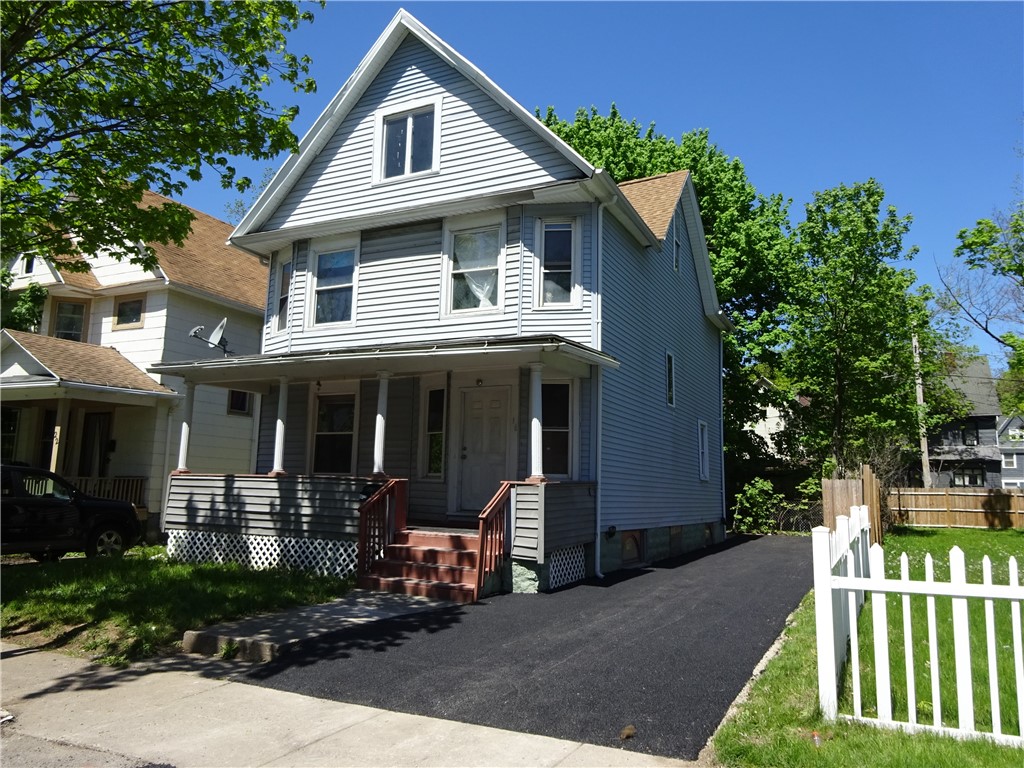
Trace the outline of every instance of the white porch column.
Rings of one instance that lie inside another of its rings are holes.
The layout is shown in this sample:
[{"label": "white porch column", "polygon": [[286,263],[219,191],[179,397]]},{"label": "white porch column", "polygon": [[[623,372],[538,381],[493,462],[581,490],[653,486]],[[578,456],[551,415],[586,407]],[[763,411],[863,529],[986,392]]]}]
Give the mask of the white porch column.
[{"label": "white porch column", "polygon": [[196,386],[194,382],[186,381],[186,397],[182,414],[183,418],[180,437],[178,465],[173,474],[188,474],[187,460],[190,437],[190,429],[194,414],[195,392]]},{"label": "white porch column", "polygon": [[384,456],[389,383],[391,373],[386,371],[377,371],[378,383],[378,397],[375,427],[373,476],[380,478],[385,477],[384,466]]},{"label": "white porch column", "polygon": [[66,454],[66,444],[68,432],[70,408],[70,400],[62,397],[58,402],[54,431],[51,438],[50,471],[60,473]]},{"label": "white porch column", "polygon": [[277,407],[277,417],[276,421],[273,465],[270,475],[286,475],[283,465],[286,427],[287,419],[287,407],[289,388],[289,378],[282,376],[279,380],[279,389]]},{"label": "white porch column", "polygon": [[530,464],[531,472],[527,480],[531,482],[545,482],[543,471],[543,435],[542,428],[543,424],[542,405],[542,381],[543,363],[532,363],[530,367]]}]

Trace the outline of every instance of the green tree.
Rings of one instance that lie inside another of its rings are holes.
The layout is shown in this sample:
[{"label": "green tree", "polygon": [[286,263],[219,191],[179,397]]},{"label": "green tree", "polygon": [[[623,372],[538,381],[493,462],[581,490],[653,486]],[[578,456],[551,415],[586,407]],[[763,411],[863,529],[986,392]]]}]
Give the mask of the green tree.
[{"label": "green tree", "polygon": [[[307,77],[309,60],[286,50],[286,34],[313,16],[295,3],[242,0],[210,3],[158,1],[70,2],[9,2],[0,4],[0,81],[3,109],[0,118],[0,157],[2,161],[0,223],[7,253],[32,252],[69,270],[86,268],[80,257],[106,248],[123,249],[126,243],[183,242],[189,233],[192,214],[178,203],[143,208],[138,205],[146,188],[172,197],[209,171],[218,174],[224,187],[244,192],[252,182],[237,175],[228,158],[238,155],[267,160],[298,145],[290,126],[298,107],[276,110],[260,93],[276,78],[305,93],[315,90],[315,83]],[[146,246],[123,254],[133,262],[153,266],[156,257]]]},{"label": "green tree", "polygon": [[3,267],[0,271],[0,327],[9,329],[36,332],[42,319],[42,314],[47,292],[44,287],[36,283],[30,283],[24,290],[16,291],[9,290],[15,278],[9,269]]},{"label": "green tree", "polygon": [[693,177],[720,304],[737,329],[724,338],[726,450],[731,460],[741,462],[764,454],[764,442],[744,425],[757,421],[769,400],[781,404],[779,391],[758,386],[762,370],[775,364],[775,349],[762,341],[778,324],[778,306],[785,294],[784,281],[793,268],[787,201],[780,195],[760,196],[749,180],[739,158],[731,158],[710,141],[707,129],[685,133],[678,142],[656,132],[653,123],[645,129],[635,120],[627,121],[612,103],[608,116],[600,115],[595,108],[577,110],[573,123],[561,120],[550,106],[541,121],[592,164],[607,170],[617,182],[686,169]]},{"label": "green tree", "polygon": [[1000,344],[1006,353],[1007,369],[1002,375],[997,386],[1004,414],[1024,413],[1024,199],[1020,199],[1009,213],[999,212],[991,219],[978,220],[973,228],[961,230],[958,234],[959,243],[953,254],[967,269],[952,268],[945,271],[942,277],[954,307],[972,324]]},{"label": "green tree", "polygon": [[[902,242],[910,226],[911,216],[899,216],[892,205],[882,211],[884,190],[876,180],[842,186],[818,193],[806,207],[806,218],[797,228],[797,242],[802,261],[783,309],[785,322],[775,335],[781,355],[781,366],[796,393],[803,397],[805,406],[794,409],[787,437],[791,451],[799,453],[815,468],[835,469],[841,474],[856,471],[863,462],[889,461],[895,453],[916,449],[922,416],[926,427],[948,419],[954,399],[944,384],[945,355],[951,348],[947,336],[934,326],[929,308],[930,292],[911,290],[916,278],[912,270],[897,268],[894,264],[911,259],[917,248],[904,249]],[[928,413],[922,415],[916,401],[916,365],[912,348],[915,334],[921,345],[921,373],[927,389]]]}]

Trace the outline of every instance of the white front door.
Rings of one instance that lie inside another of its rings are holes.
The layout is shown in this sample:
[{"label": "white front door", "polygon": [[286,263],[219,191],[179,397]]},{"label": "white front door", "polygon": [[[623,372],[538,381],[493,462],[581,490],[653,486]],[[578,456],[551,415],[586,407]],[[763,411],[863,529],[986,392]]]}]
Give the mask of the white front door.
[{"label": "white front door", "polygon": [[467,388],[462,391],[461,471],[460,506],[462,511],[479,513],[498,490],[501,481],[506,480],[508,451],[509,421],[509,388],[501,386]]}]

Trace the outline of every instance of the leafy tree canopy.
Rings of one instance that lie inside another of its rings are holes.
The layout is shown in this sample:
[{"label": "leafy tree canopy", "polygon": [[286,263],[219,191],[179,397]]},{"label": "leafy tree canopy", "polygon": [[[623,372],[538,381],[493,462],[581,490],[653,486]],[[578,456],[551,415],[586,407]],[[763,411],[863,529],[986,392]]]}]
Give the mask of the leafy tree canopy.
[{"label": "leafy tree canopy", "polygon": [[779,195],[761,196],[750,182],[739,158],[731,158],[711,142],[706,128],[684,134],[678,142],[656,131],[653,123],[645,129],[636,120],[626,121],[613,103],[607,116],[600,115],[594,107],[578,110],[572,123],[559,119],[550,106],[541,120],[593,165],[606,169],[618,183],[684,169],[692,174],[720,304],[737,328],[724,339],[725,371],[726,444],[729,454],[738,459],[764,453],[765,446],[759,437],[743,426],[759,420],[763,406],[783,396],[778,390],[761,388],[756,363],[771,364],[775,351],[762,343],[762,338],[778,324],[777,306],[784,295],[783,281],[792,259],[787,201]]},{"label": "leafy tree canopy", "polygon": [[[172,203],[143,208],[138,205],[146,189],[174,197],[209,170],[218,174],[224,187],[244,191],[251,183],[228,162],[233,155],[267,159],[298,146],[290,127],[298,107],[277,110],[259,94],[274,78],[291,84],[296,91],[313,92],[316,84],[307,76],[309,61],[286,50],[286,34],[313,16],[295,3],[242,0],[209,3],[160,1],[70,2],[11,2],[0,4],[0,55],[3,108],[0,118],[1,203],[0,216],[7,253],[33,252],[70,270],[87,268],[79,257],[107,248],[121,249],[126,243],[183,242],[189,233],[192,216],[184,206]],[[133,262],[153,267],[156,256],[143,246],[124,255]]]},{"label": "leafy tree canopy", "polygon": [[14,279],[12,272],[3,267],[0,271],[0,327],[15,330],[34,332],[38,330],[41,321],[47,290],[37,283],[31,283],[23,290],[15,292],[9,291]]}]

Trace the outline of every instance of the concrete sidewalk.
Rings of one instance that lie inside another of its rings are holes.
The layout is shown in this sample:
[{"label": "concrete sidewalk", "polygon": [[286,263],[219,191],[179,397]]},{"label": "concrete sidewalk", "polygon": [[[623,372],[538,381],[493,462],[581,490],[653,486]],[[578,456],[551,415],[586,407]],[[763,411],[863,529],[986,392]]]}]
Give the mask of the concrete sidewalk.
[{"label": "concrete sidewalk", "polygon": [[234,682],[230,676],[247,665],[181,655],[119,671],[60,654],[4,643],[0,657],[0,707],[14,717],[2,725],[0,761],[11,766],[108,766],[112,768],[215,766],[634,766],[692,766],[697,764],[627,751],[330,701]]}]

